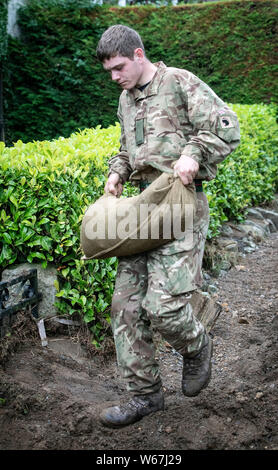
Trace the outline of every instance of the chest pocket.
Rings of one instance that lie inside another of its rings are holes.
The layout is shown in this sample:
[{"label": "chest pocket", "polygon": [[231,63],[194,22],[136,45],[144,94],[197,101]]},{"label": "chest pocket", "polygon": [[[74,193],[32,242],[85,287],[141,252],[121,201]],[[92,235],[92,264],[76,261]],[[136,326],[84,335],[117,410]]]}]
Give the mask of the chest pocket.
[{"label": "chest pocket", "polygon": [[147,104],[146,99],[142,100],[139,100],[138,104],[137,102],[135,121],[135,140],[136,146],[140,146],[146,142],[146,133],[147,111]]},{"label": "chest pocket", "polygon": [[138,146],[144,143],[145,134],[144,136],[145,119],[144,118],[140,118],[135,120],[135,137],[136,145],[138,145]]}]

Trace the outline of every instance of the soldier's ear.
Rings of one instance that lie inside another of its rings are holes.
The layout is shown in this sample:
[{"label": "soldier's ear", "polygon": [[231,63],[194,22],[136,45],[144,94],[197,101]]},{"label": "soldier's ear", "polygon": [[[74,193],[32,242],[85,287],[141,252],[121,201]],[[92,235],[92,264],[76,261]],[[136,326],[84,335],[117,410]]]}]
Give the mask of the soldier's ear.
[{"label": "soldier's ear", "polygon": [[134,60],[142,60],[144,57],[144,50],[143,52],[142,48],[136,48],[134,51]]}]

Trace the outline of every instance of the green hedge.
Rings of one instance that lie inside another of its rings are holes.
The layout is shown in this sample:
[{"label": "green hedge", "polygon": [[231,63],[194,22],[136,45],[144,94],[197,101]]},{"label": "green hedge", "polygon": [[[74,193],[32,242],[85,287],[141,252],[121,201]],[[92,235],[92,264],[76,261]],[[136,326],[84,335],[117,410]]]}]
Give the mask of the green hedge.
[{"label": "green hedge", "polygon": [[[84,262],[81,258],[79,235],[82,217],[87,206],[103,194],[107,171],[107,159],[118,152],[120,129],[118,124],[105,129],[100,128],[83,130],[68,137],[52,141],[37,141],[25,144],[19,140],[12,148],[0,143],[0,263],[1,271],[9,266],[23,262],[41,262],[44,267],[50,264],[56,266],[59,274],[58,296],[58,308],[62,314],[81,314],[91,328],[95,344],[100,344],[109,321],[109,308],[114,285],[117,262],[116,258]],[[242,220],[246,207],[269,200],[278,188],[277,181],[278,155],[277,127],[274,107],[265,105],[232,105],[240,120],[242,137],[241,146],[219,166],[218,178],[206,185],[206,192],[210,201],[211,215],[209,238],[215,236],[222,223],[229,218]],[[125,195],[132,195],[136,191],[129,185],[125,186]]]},{"label": "green hedge", "polygon": [[0,253],[0,262],[1,270],[10,265],[22,262],[41,262],[45,268],[49,263],[56,266],[59,275],[58,296],[62,300],[57,304],[61,313],[72,314],[82,312],[85,322],[90,322],[96,341],[101,341],[101,327],[112,294],[116,263],[116,259],[85,263],[81,259],[79,236],[82,215],[85,208],[103,193],[104,184],[107,167],[106,158],[117,152],[119,144],[119,126],[106,129],[89,129],[73,135],[67,139],[61,138],[55,141],[39,141],[25,144],[20,140],[12,147],[6,147],[0,142],[0,238],[1,242]]},{"label": "green hedge", "polygon": [[277,102],[278,98],[276,74],[278,68],[274,55],[277,48],[277,0],[248,0],[206,3],[173,7],[137,6],[124,8],[90,6],[91,2],[84,0],[80,2],[60,0],[27,0],[27,5],[19,10],[19,23],[22,33],[21,41],[10,38],[6,64],[5,83],[5,111],[7,144],[20,140],[27,141],[57,138],[62,135],[66,137],[79,129],[94,127],[100,124],[104,127],[115,123],[119,89],[102,69],[95,56],[96,45],[103,31],[113,23],[122,23],[136,28],[142,36],[149,58],[153,61],[163,60],[167,65],[187,68],[204,80],[227,102],[247,104]]}]

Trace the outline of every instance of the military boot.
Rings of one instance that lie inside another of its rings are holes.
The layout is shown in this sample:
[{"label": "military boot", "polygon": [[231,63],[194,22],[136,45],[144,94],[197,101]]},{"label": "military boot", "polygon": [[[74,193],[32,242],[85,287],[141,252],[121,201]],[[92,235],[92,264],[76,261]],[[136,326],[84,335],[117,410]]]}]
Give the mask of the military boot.
[{"label": "military boot", "polygon": [[120,405],[107,408],[102,411],[100,415],[100,419],[103,424],[109,427],[119,427],[131,424],[139,420],[150,413],[155,412],[160,410],[164,410],[164,399],[162,390],[152,394],[140,395],[135,396],[128,402]]},{"label": "military boot", "polygon": [[202,348],[199,353],[193,357],[183,357],[183,366],[182,387],[182,391],[184,395],[190,397],[198,395],[200,391],[208,385],[211,375],[211,360],[212,356],[213,344],[211,338],[206,334],[206,340],[205,344]]}]

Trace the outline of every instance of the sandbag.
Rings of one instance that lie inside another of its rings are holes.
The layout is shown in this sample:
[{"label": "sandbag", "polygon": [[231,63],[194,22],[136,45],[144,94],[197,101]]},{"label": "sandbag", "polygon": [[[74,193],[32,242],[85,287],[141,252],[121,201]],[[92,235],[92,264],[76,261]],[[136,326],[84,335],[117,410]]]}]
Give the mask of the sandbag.
[{"label": "sandbag", "polygon": [[116,256],[126,256],[147,251],[158,247],[172,240],[193,236],[193,219],[196,212],[197,203],[195,185],[184,186],[179,177],[174,177],[173,174],[163,173],[138,196],[119,198],[111,194],[105,194],[93,204],[89,206],[84,215],[81,227],[81,247],[84,253],[83,259],[101,259]]}]

